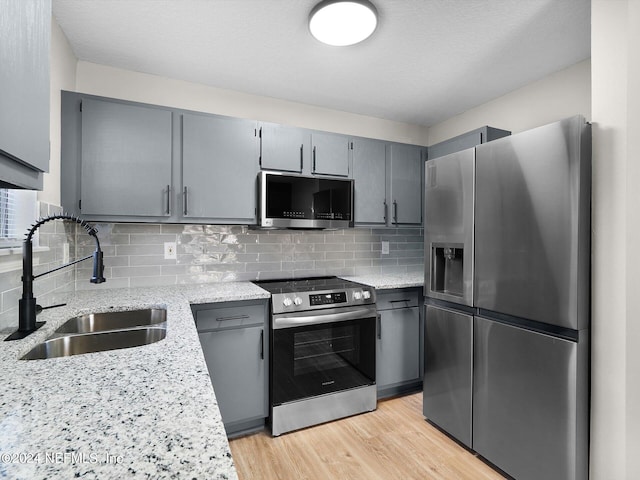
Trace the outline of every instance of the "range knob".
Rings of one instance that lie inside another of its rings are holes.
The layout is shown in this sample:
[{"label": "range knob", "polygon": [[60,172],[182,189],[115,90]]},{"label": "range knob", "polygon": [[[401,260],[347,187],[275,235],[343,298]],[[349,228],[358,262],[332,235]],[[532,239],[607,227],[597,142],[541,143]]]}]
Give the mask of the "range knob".
[{"label": "range knob", "polygon": [[290,307],[291,306],[293,302],[292,302],[291,298],[287,297],[285,297],[283,301],[283,305],[286,307]]},{"label": "range knob", "polygon": [[362,297],[362,292],[358,291],[355,291],[353,294],[353,298],[356,300],[360,300]]},{"label": "range knob", "polygon": [[371,293],[368,291],[366,290],[362,292],[363,298],[364,299],[366,300],[371,298]]},{"label": "range knob", "polygon": [[295,297],[294,302],[296,306],[300,306],[303,302],[301,298],[299,297]]}]

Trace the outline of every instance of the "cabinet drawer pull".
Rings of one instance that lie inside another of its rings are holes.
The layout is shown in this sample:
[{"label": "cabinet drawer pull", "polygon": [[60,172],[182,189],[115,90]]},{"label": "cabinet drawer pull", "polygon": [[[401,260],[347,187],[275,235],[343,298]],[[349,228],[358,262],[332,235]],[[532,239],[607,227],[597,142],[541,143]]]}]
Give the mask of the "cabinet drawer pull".
[{"label": "cabinet drawer pull", "polygon": [[402,299],[400,300],[390,300],[389,303],[396,303],[409,302],[412,300],[408,299]]},{"label": "cabinet drawer pull", "polygon": [[263,359],[264,359],[264,330],[261,330],[260,341],[260,358]]},{"label": "cabinet drawer pull", "polygon": [[183,197],[184,213],[185,217],[188,213],[188,191],[187,186],[185,186],[183,192]]},{"label": "cabinet drawer pull", "polygon": [[216,321],[225,321],[238,320],[249,319],[250,317],[249,315],[243,314],[241,315],[230,316],[224,317],[216,317]]}]

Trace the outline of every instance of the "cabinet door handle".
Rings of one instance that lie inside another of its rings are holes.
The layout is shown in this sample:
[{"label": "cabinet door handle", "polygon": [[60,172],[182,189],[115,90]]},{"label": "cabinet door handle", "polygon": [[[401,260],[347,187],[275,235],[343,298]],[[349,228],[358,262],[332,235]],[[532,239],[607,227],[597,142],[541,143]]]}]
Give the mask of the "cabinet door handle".
[{"label": "cabinet door handle", "polygon": [[248,319],[251,317],[250,316],[245,314],[241,314],[241,315],[222,317],[217,317],[216,320],[220,322],[224,321],[239,320]]},{"label": "cabinet door handle", "polygon": [[377,338],[380,339],[381,339],[381,315],[379,314],[376,315],[377,321]]},{"label": "cabinet door handle", "polygon": [[397,206],[397,202],[394,200],[393,204],[394,208],[394,214],[393,212],[394,220],[394,224],[398,225],[398,219]]},{"label": "cabinet door handle", "polygon": [[313,149],[313,157],[312,172],[315,173],[316,169],[316,146],[314,146]]},{"label": "cabinet door handle", "polygon": [[188,213],[188,191],[187,186],[185,186],[183,192],[183,197],[184,213],[185,217]]},{"label": "cabinet door handle", "polygon": [[167,197],[166,210],[166,214],[169,215],[171,214],[170,208],[171,204],[170,200],[171,194],[170,185],[167,185]]},{"label": "cabinet door handle", "polygon": [[386,200],[383,202],[384,208],[384,221],[385,225],[387,223],[388,213],[388,206]]},{"label": "cabinet door handle", "polygon": [[303,148],[304,144],[301,144],[300,149],[300,171],[302,174],[303,168]]},{"label": "cabinet door handle", "polygon": [[260,358],[263,359],[264,359],[264,330],[261,330],[260,341]]}]

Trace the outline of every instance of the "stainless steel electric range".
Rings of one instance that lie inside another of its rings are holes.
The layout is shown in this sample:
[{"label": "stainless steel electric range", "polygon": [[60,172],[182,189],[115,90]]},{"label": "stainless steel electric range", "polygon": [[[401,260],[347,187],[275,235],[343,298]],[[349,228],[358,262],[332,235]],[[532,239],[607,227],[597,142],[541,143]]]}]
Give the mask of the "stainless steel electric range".
[{"label": "stainless steel electric range", "polygon": [[253,282],[271,293],[270,364],[270,426],[274,436],[294,430],[364,412],[376,410],[376,319],[375,290],[371,287],[333,277],[316,277],[286,281],[280,280]]}]

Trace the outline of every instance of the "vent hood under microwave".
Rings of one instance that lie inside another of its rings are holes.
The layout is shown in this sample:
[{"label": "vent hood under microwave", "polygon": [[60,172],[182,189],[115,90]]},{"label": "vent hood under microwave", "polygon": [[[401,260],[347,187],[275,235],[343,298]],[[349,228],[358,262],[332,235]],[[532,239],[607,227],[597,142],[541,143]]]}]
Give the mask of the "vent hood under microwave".
[{"label": "vent hood under microwave", "polygon": [[261,171],[258,177],[258,210],[259,226],[265,228],[294,228],[305,229],[344,228],[353,227],[353,180],[349,179],[332,177],[295,175],[277,172]]}]

